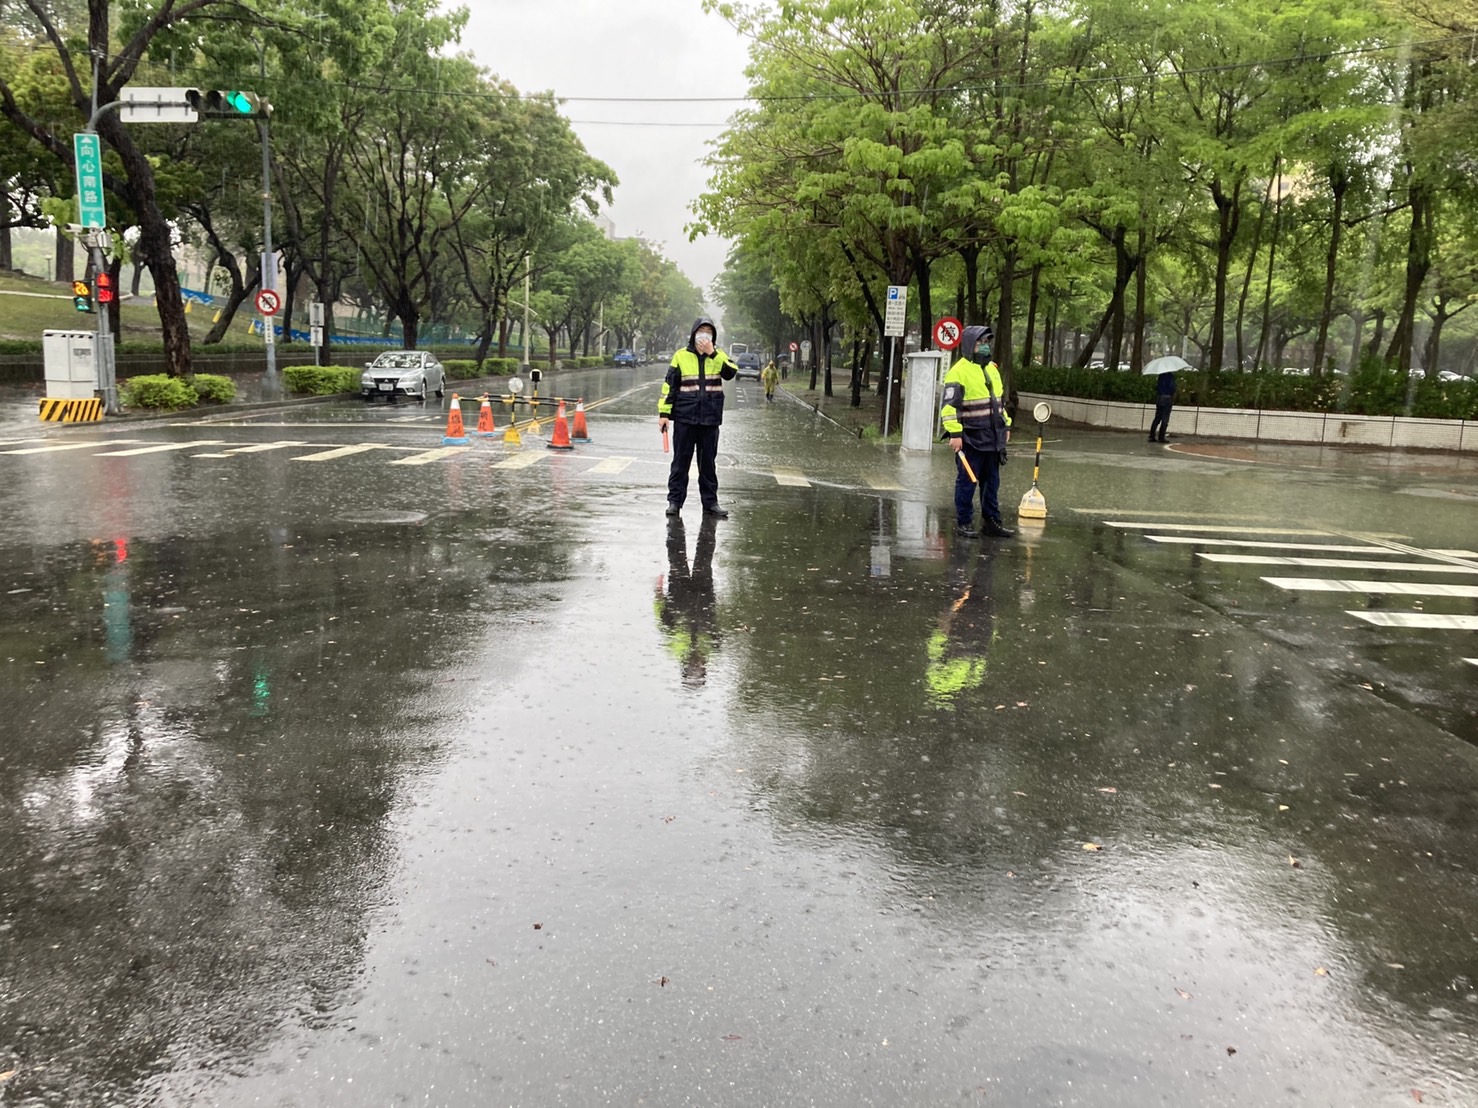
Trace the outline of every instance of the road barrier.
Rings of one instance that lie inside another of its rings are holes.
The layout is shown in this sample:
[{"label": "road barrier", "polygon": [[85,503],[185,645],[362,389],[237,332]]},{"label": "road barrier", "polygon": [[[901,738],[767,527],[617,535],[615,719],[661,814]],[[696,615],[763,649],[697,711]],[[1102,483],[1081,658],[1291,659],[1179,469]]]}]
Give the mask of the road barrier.
[{"label": "road barrier", "polygon": [[63,399],[41,398],[40,403],[39,417],[41,421],[70,423],[89,422],[100,422],[103,417],[102,399],[96,397],[91,398]]}]

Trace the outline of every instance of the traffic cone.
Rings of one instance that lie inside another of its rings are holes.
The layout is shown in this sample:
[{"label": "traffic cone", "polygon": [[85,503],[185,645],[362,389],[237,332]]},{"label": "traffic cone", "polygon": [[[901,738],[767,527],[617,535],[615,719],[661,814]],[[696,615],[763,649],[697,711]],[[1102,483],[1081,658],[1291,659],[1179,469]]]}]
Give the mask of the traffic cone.
[{"label": "traffic cone", "polygon": [[574,415],[571,436],[574,442],[586,443],[592,441],[589,435],[584,406],[582,397],[577,402]]},{"label": "traffic cone", "polygon": [[481,401],[476,432],[479,436],[490,437],[496,433],[490,399],[487,393],[481,397]]},{"label": "traffic cone", "polygon": [[565,413],[565,402],[560,399],[554,421],[552,439],[546,444],[550,449],[573,450],[568,422]]},{"label": "traffic cone", "polygon": [[442,441],[442,445],[468,445],[470,440],[466,437],[461,413],[459,396],[454,392],[450,398],[447,427],[445,435]]}]

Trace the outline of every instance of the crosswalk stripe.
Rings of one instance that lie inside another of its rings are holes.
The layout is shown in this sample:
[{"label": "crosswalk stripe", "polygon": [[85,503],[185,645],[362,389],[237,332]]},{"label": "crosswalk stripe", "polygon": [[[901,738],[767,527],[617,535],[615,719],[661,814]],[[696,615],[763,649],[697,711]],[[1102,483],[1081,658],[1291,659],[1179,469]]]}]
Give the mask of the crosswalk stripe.
[{"label": "crosswalk stripe", "polygon": [[295,456],[291,461],[310,462],[316,462],[332,460],[360,453],[384,448],[383,444],[365,444],[361,443],[327,450],[307,455]]},{"label": "crosswalk stripe", "polygon": [[1430,549],[1428,553],[1438,556],[1442,556],[1464,558],[1478,558],[1478,552],[1462,549]]},{"label": "crosswalk stripe", "polygon": [[109,446],[131,444],[143,441],[135,439],[112,439],[106,442],[87,442],[60,444],[0,451],[3,455],[28,455],[86,449],[94,449],[101,446]]},{"label": "crosswalk stripe", "polygon": [[545,453],[524,453],[514,455],[494,464],[491,469],[515,470],[528,468],[546,459],[549,455]]},{"label": "crosswalk stripe", "polygon": [[622,457],[614,456],[603,459],[588,471],[593,474],[608,475],[620,474],[637,459],[630,457]]},{"label": "crosswalk stripe", "polygon": [[1432,562],[1382,562],[1358,559],[1313,558],[1223,554],[1198,552],[1197,557],[1209,561],[1229,564],[1301,566],[1327,568],[1350,568],[1383,571],[1450,573],[1455,574],[1478,574],[1478,569]]},{"label": "crosswalk stripe", "polygon": [[906,491],[905,487],[893,478],[878,474],[865,474],[864,479],[867,485],[871,488],[878,491]]},{"label": "crosswalk stripe", "polygon": [[1106,520],[1104,525],[1127,530],[1153,530],[1194,531],[1212,534],[1265,535],[1320,536],[1328,535],[1325,531],[1304,528],[1256,527],[1237,525],[1209,525],[1197,523],[1177,523]]},{"label": "crosswalk stripe", "polygon": [[426,451],[403,458],[393,460],[388,464],[397,465],[422,465],[467,452],[471,448],[463,446],[445,446]]},{"label": "crosswalk stripe", "polygon": [[1478,658],[1466,658],[1462,660],[1473,665],[1478,666]]},{"label": "crosswalk stripe", "polygon": [[106,451],[100,452],[94,457],[127,457],[166,452],[188,450],[203,446],[221,445],[225,440],[196,440],[184,442],[159,444],[122,450]]},{"label": "crosswalk stripe", "polygon": [[1350,610],[1345,613],[1375,625],[1383,627],[1414,629],[1465,630],[1478,630],[1478,615],[1449,615],[1426,613],[1373,612]]},{"label": "crosswalk stripe", "polygon": [[789,467],[775,467],[772,472],[775,480],[780,486],[795,487],[812,487],[800,469]]},{"label": "crosswalk stripe", "polygon": [[[1164,544],[1193,545],[1279,550],[1302,550],[1329,553],[1367,553],[1375,555],[1401,553],[1372,545],[1344,545],[1206,538],[1188,536],[1145,535],[1146,539],[1152,542]],[[1433,553],[1451,553],[1443,551],[1433,551]]]},{"label": "crosswalk stripe", "polygon": [[1341,592],[1368,594],[1386,594],[1464,598],[1478,598],[1478,585],[1462,585],[1434,582],[1384,582],[1363,580],[1315,578],[1263,577],[1262,580],[1276,587],[1289,591]]},{"label": "crosswalk stripe", "polygon": [[293,440],[273,442],[234,447],[222,452],[226,456],[233,456],[241,454],[253,454],[309,445],[305,441]]}]

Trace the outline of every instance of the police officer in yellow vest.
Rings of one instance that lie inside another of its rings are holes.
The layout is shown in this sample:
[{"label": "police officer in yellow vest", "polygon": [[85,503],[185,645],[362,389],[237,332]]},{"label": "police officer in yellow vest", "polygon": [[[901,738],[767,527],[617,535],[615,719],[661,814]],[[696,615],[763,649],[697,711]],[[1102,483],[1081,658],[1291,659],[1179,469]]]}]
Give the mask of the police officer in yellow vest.
[{"label": "police officer in yellow vest", "polygon": [[686,498],[691,462],[697,453],[700,497],[704,514],[721,520],[729,514],[719,506],[716,458],[724,405],[723,381],[735,378],[738,368],[716,344],[716,326],[709,318],[699,318],[694,325],[686,348],[674,354],[658,402],[659,426],[665,431],[670,419],[674,425],[672,463],[669,476],[667,516],[678,516]]},{"label": "police officer in yellow vest", "polygon": [[[1010,436],[1010,419],[1005,409],[1002,382],[997,365],[990,358],[991,329],[984,326],[971,326],[964,329],[959,358],[945,376],[941,416],[952,450],[967,461],[979,483],[985,535],[1008,538],[1016,533],[1002,524],[998,499],[999,471]],[[981,535],[973,523],[976,484],[957,459],[955,497],[958,535],[971,538]]]}]

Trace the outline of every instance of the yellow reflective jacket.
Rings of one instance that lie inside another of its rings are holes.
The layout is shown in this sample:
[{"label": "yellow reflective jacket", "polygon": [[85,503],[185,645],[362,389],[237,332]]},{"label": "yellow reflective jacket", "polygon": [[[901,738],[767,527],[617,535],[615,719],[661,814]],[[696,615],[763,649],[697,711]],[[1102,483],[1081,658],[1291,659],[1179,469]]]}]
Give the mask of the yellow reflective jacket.
[{"label": "yellow reflective jacket", "polygon": [[683,423],[718,426],[722,423],[724,403],[723,381],[736,377],[737,368],[724,351],[716,348],[713,354],[703,357],[688,349],[680,350],[674,355],[662,387],[658,405],[658,414]]},{"label": "yellow reflective jacket", "polygon": [[1006,434],[1011,422],[1004,405],[1002,380],[996,363],[992,361],[983,367],[967,358],[960,358],[945,376],[943,399],[940,412],[945,431],[951,436],[962,436],[967,445],[982,452],[999,451],[1007,447]]}]

